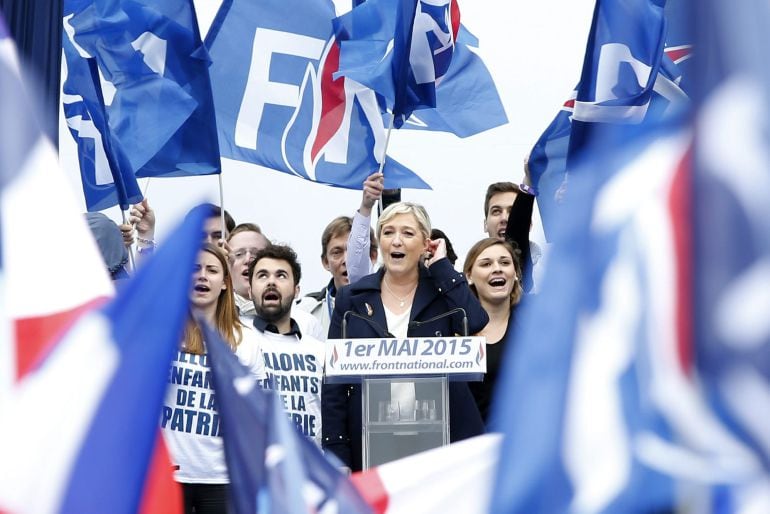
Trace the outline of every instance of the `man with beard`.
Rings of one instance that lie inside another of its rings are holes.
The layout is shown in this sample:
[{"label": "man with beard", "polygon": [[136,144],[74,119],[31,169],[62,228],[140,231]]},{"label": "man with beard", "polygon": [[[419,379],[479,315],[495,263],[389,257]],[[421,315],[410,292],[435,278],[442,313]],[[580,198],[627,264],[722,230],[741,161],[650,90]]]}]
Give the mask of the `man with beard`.
[{"label": "man with beard", "polygon": [[270,245],[256,252],[254,260],[249,266],[248,273],[255,312],[253,326],[260,341],[265,361],[267,377],[262,384],[264,388],[275,390],[281,397],[289,417],[303,433],[321,447],[321,389],[323,377],[324,343],[310,334],[303,334],[297,322],[292,318],[291,309],[294,300],[299,294],[299,285],[301,270],[296,254],[290,247],[281,245]]},{"label": "man with beard", "polygon": [[[270,242],[262,232],[260,227],[253,223],[240,223],[229,233],[228,242],[230,252],[228,256],[228,262],[233,282],[234,296],[241,320],[247,325],[251,325],[255,314],[255,309],[250,294],[250,283],[249,268],[258,251],[268,246]],[[314,316],[302,311],[292,313],[302,331],[312,335],[319,339],[325,339],[325,333],[320,322]]]}]

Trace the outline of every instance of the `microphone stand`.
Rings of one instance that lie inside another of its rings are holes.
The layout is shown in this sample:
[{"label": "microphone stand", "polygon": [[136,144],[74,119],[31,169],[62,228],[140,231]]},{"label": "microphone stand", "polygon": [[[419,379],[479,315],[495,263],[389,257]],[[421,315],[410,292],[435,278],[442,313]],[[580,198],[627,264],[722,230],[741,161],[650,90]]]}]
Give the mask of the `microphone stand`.
[{"label": "microphone stand", "polygon": [[422,321],[412,321],[409,323],[409,327],[419,327],[426,324],[445,318],[452,316],[458,313],[463,313],[462,322],[463,336],[466,337],[469,335],[469,325],[466,310],[460,307],[455,308],[426,320]]},{"label": "microphone stand", "polygon": [[351,310],[348,310],[343,314],[341,328],[342,338],[347,340],[347,332],[348,316],[363,320],[365,322],[377,332],[379,337],[386,337],[393,338],[393,335],[374,320],[357,313]]}]

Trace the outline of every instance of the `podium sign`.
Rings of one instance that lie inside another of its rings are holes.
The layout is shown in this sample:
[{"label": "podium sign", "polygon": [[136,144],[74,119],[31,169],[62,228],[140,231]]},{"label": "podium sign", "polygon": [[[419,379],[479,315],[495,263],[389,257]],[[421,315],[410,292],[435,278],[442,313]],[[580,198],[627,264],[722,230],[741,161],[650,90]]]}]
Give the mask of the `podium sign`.
[{"label": "podium sign", "polygon": [[328,340],[326,345],[325,380],[329,382],[362,382],[362,453],[364,470],[412,454],[449,444],[450,409],[448,380],[481,379],[486,370],[486,339],[482,337],[457,337],[344,339]]},{"label": "podium sign", "polygon": [[325,377],[332,379],[336,377],[356,377],[442,375],[481,375],[486,373],[486,339],[482,337],[457,337],[413,338],[331,339],[327,341]]}]

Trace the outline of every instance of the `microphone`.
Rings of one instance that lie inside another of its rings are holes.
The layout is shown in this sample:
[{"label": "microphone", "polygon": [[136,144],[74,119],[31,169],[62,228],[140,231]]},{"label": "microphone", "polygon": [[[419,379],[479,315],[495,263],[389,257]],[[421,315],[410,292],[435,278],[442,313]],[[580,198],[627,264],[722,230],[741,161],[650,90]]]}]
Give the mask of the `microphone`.
[{"label": "microphone", "polygon": [[438,315],[426,320],[422,321],[418,321],[416,320],[409,322],[409,328],[416,327],[414,328],[445,318],[452,316],[455,314],[460,313],[463,315],[462,320],[463,336],[467,337],[469,334],[469,328],[467,315],[466,310],[460,307],[456,307],[444,313]]},{"label": "microphone", "polygon": [[347,339],[347,331],[348,315],[362,320],[368,324],[379,334],[385,334],[381,337],[393,338],[394,336],[375,321],[356,312],[348,309],[343,315],[342,318],[341,330],[343,339]]}]

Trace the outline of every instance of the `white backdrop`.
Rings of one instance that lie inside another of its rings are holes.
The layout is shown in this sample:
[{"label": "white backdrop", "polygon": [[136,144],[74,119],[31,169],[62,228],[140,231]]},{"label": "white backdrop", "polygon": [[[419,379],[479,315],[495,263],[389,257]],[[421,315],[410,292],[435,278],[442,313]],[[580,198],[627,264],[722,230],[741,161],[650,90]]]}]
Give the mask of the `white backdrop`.
[{"label": "white backdrop", "polygon": [[[447,232],[460,258],[458,269],[469,247],[483,235],[483,197],[488,183],[502,180],[521,181],[523,160],[578,81],[593,8],[592,0],[545,0],[525,2],[506,0],[466,0],[460,3],[463,23],[480,39],[479,53],[492,73],[510,121],[507,125],[464,139],[448,134],[411,131],[393,131],[388,153],[416,172],[433,187],[432,191],[403,190],[402,199],[424,203],[435,226]],[[223,159],[224,205],[237,222],[257,222],[271,240],[290,244],[297,252],[303,266],[302,292],[306,293],[319,289],[329,280],[320,263],[320,235],[326,224],[337,215],[352,215],[360,201],[360,192],[323,186],[253,165]],[[160,242],[177,221],[193,204],[203,200],[218,203],[217,176],[150,180],[147,195],[158,216],[158,238]],[[60,148],[61,162],[82,199],[75,145],[63,121],[60,125]],[[220,0],[195,0],[202,32],[206,31],[220,4]],[[542,232],[537,225],[532,239],[542,242]],[[115,208],[106,213],[116,220],[120,220],[120,212]],[[141,179],[140,186],[145,187],[146,179]]]}]

